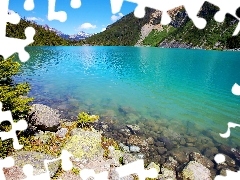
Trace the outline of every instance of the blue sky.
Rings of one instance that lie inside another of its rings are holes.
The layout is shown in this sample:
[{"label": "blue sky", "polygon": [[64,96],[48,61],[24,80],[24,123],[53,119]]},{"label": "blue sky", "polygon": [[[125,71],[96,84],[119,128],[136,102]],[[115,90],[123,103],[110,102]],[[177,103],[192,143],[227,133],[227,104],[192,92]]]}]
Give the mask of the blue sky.
[{"label": "blue sky", "polygon": [[62,23],[56,20],[48,21],[47,17],[48,11],[48,0],[34,0],[35,8],[31,11],[27,11],[23,8],[25,0],[9,0],[9,9],[14,11],[18,13],[22,17],[34,20],[39,24],[46,24],[63,32],[67,34],[75,34],[80,31],[83,31],[89,33],[94,33],[101,32],[106,26],[115,22],[118,18],[131,12],[135,9],[136,5],[128,2],[124,2],[120,14],[112,15],[111,9],[110,0],[81,0],[81,7],[77,9],[71,8],[70,3],[71,0],[56,0],[56,5],[55,7],[56,11],[65,11],[67,14],[67,20]]}]

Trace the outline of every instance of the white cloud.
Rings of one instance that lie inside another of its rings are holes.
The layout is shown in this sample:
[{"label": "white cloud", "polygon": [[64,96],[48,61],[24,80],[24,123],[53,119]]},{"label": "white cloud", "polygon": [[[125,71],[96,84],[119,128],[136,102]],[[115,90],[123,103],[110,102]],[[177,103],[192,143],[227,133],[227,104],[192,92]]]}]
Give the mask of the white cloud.
[{"label": "white cloud", "polygon": [[43,22],[44,20],[40,18],[34,17],[27,17],[26,19],[30,21],[39,21]]},{"label": "white cloud", "polygon": [[106,29],[107,28],[102,28],[101,32],[105,31]]},{"label": "white cloud", "polygon": [[113,15],[111,16],[111,20],[115,22],[116,21],[123,17],[124,15],[122,13],[118,13],[118,15]]},{"label": "white cloud", "polygon": [[90,24],[92,23],[82,23],[84,24],[80,25],[79,29],[82,30],[90,29],[94,29],[98,26],[94,25]]}]

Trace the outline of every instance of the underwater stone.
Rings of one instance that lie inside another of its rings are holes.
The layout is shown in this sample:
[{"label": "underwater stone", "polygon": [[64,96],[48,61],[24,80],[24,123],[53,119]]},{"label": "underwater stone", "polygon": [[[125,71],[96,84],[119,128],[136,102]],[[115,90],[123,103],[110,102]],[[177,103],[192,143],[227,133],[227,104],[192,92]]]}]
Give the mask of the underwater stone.
[{"label": "underwater stone", "polygon": [[130,151],[129,147],[121,143],[120,142],[119,147],[125,152],[129,152]]},{"label": "underwater stone", "polygon": [[156,164],[153,162],[151,162],[147,167],[147,169],[155,168],[159,174],[160,171],[160,167]]},{"label": "underwater stone", "polygon": [[130,152],[140,152],[140,148],[137,146],[133,146],[135,145],[131,146],[130,147]]}]

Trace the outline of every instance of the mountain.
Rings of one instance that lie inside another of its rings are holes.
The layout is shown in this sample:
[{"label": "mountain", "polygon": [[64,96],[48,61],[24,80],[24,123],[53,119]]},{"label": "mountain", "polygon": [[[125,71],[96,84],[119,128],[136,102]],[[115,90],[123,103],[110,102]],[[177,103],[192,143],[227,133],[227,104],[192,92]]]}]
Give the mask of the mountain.
[{"label": "mountain", "polygon": [[6,36],[15,38],[24,39],[26,38],[24,32],[27,27],[32,27],[35,29],[36,33],[34,37],[34,43],[30,44],[30,46],[49,46],[68,45],[72,45],[72,42],[63,38],[59,36],[50,28],[46,26],[39,25],[32,21],[27,20],[24,18],[22,18],[19,23],[15,25],[10,23],[7,24],[6,31]]},{"label": "mountain", "polygon": [[133,13],[128,14],[110,26],[104,31],[90,37],[80,42],[84,44],[95,45],[115,45],[138,46],[147,46],[177,48],[190,48],[213,49],[219,50],[240,48],[240,36],[232,36],[233,33],[238,23],[237,19],[230,15],[227,15],[223,23],[216,22],[213,17],[219,9],[215,6],[206,2],[199,12],[198,16],[207,20],[207,25],[204,29],[200,30],[196,28],[192,21],[188,16],[183,6],[174,9],[168,12],[173,21],[169,25],[163,26],[160,24],[162,13],[159,11],[152,9],[146,8],[146,15],[141,19],[136,18]]},{"label": "mountain", "polygon": [[77,41],[85,39],[91,36],[93,34],[86,33],[82,31],[78,32],[77,34],[71,35],[65,34],[58,30],[54,28],[52,28],[47,25],[43,25],[42,27],[46,29],[44,30],[49,30],[54,32],[60,37],[61,37],[66,40]]}]

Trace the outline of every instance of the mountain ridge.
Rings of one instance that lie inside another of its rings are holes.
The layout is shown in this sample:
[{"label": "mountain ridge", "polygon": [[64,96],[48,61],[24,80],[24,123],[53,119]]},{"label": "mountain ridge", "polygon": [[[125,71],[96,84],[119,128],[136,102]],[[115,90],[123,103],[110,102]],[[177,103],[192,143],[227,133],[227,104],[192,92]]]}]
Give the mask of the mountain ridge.
[{"label": "mountain ridge", "polygon": [[186,11],[183,6],[178,7],[168,12],[172,19],[171,24],[164,26],[160,25],[161,19],[161,11],[153,10],[155,9],[146,8],[146,15],[141,19],[136,18],[133,13],[133,12],[121,18],[121,19],[114,23],[105,31],[92,36],[82,41],[83,44],[94,45],[113,45],[120,46],[118,45],[131,46],[150,46],[154,47],[177,48],[186,48],[209,49],[219,50],[232,49],[240,49],[240,36],[232,36],[233,32],[237,25],[238,21],[236,18],[228,14],[223,23],[216,22],[213,17],[219,9],[219,8],[207,2],[202,7],[198,14],[199,17],[202,17],[208,21],[207,26],[201,30],[196,28],[192,21],[188,16]]}]

